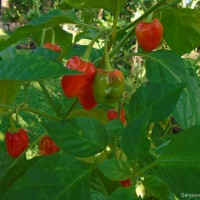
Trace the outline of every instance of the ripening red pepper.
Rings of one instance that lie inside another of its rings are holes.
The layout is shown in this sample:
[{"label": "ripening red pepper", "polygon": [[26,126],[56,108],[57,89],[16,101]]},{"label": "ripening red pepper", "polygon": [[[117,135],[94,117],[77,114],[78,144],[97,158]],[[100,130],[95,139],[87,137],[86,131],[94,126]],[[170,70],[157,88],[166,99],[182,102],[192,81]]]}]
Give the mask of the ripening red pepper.
[{"label": "ripening red pepper", "polygon": [[124,187],[130,187],[132,184],[132,182],[130,178],[128,178],[128,179],[120,181],[121,185]]},{"label": "ripening red pepper", "polygon": [[61,49],[59,45],[50,43],[51,42],[48,42],[44,44],[43,47],[57,52],[61,52]]},{"label": "ripening red pepper", "polygon": [[10,155],[11,156],[15,158],[17,157],[28,147],[29,143],[29,139],[27,133],[27,131],[21,128],[17,132],[13,133],[7,131],[5,136],[6,148],[8,152]]},{"label": "ripening red pepper", "polygon": [[83,74],[71,75],[66,75],[62,77],[61,82],[62,88],[64,93],[66,97],[78,97],[85,93],[88,89],[88,86],[92,84],[96,70],[95,66],[92,63],[83,61],[80,57],[76,56],[74,56],[67,61],[66,66],[67,68],[79,71],[79,72],[83,72]]},{"label": "ripening red pepper", "polygon": [[135,31],[136,31],[136,36],[138,43],[141,47],[143,49],[146,51],[151,51],[157,48],[159,45],[162,39],[163,35],[163,27],[162,25],[157,18],[154,18],[153,21],[149,22],[141,21],[141,22],[137,24]]},{"label": "ripening red pepper", "polygon": [[[109,120],[110,121],[117,118],[118,116],[118,112],[117,112],[112,109],[110,109],[109,111],[108,109],[107,116]],[[125,118],[125,110],[123,109],[121,109],[120,114],[120,119],[123,124],[125,124],[126,123]]]},{"label": "ripening red pepper", "polygon": [[93,89],[92,85],[89,85],[87,90],[80,96],[79,97],[79,101],[83,108],[87,110],[89,110],[93,108],[97,105],[97,103],[94,97],[93,93]]},{"label": "ripening red pepper", "polygon": [[49,136],[45,136],[40,140],[39,151],[40,149],[40,154],[43,155],[49,155],[55,153],[61,149],[55,144],[55,143]]},{"label": "ripening red pepper", "polygon": [[97,69],[97,71],[95,75],[93,86],[93,91],[95,99],[98,103],[103,104],[111,104],[117,102],[122,95],[124,90],[124,77],[121,71],[116,69],[115,69],[112,71],[108,71],[101,69]]}]

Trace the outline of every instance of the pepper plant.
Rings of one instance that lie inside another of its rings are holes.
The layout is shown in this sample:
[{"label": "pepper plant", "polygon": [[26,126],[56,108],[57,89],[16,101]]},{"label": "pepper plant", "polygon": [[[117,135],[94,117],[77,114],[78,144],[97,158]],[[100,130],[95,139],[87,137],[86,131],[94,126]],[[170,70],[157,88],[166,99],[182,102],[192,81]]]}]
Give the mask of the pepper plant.
[{"label": "pepper plant", "polygon": [[[159,199],[157,200],[200,198],[199,184],[200,170],[200,106],[199,101],[200,97],[199,78],[193,65],[184,55],[196,49],[200,43],[200,14],[199,10],[178,7],[179,0],[162,0],[147,4],[142,1],[132,1],[133,7],[143,9],[140,16],[127,23],[123,23],[121,12],[128,1],[124,0],[103,0],[99,1],[77,0],[63,0],[58,9],[53,10],[34,19],[26,25],[19,28],[6,40],[0,43],[0,117],[9,117],[10,123],[7,133],[12,140],[5,139],[0,150],[0,199],[5,200],[21,199],[40,200],[48,199],[53,200],[73,199],[90,200],[115,200]],[[28,90],[31,83],[39,83],[41,94],[45,96],[49,106],[49,112],[45,112],[43,108],[31,107]],[[42,118],[38,122],[38,126],[42,126],[43,132],[37,133],[37,138],[31,137],[31,130],[27,130],[19,120],[20,114],[27,112]],[[103,13],[110,16],[107,26],[102,23],[102,19],[82,19],[75,14],[78,9],[85,12],[103,9]],[[58,83],[66,104],[54,100],[52,92],[46,87],[46,83],[53,79],[59,79]],[[37,45],[37,49],[21,50],[15,49],[16,43],[30,37]],[[63,24],[70,26],[76,26],[81,31],[76,37],[62,28]],[[19,103],[15,100],[20,88],[24,88],[24,97]],[[20,132],[26,133],[26,144],[18,140]],[[82,45],[78,43],[80,39],[89,39],[90,45]],[[142,70],[136,82],[133,77],[138,68]],[[9,155],[11,151],[14,156]]]}]

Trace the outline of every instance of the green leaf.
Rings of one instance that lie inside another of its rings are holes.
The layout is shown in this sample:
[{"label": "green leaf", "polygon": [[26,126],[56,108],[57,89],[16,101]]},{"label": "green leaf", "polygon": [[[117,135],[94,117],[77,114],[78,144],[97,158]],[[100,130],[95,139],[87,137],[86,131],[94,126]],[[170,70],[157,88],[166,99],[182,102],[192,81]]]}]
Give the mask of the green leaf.
[{"label": "green leaf", "polygon": [[121,121],[122,120],[117,119],[113,119],[115,120],[112,120],[105,125],[105,128],[108,133],[110,137],[112,136],[116,137],[114,136],[119,136],[117,137],[121,136],[124,129],[124,127]]},{"label": "green leaf", "polygon": [[73,70],[71,70],[58,63],[57,63],[45,58],[45,57],[30,53],[25,53],[23,54],[17,53],[10,58],[12,59],[6,59],[6,58],[1,61],[0,62],[0,80],[4,80],[23,81],[35,81],[59,77],[68,74],[76,74],[77,72]]},{"label": "green leaf", "polygon": [[142,181],[143,186],[144,184],[145,190],[145,197],[155,197],[156,199],[163,200],[174,200],[174,198],[169,188],[162,180],[157,177],[151,175],[147,175],[149,176],[144,177],[144,181]]},{"label": "green leaf", "polygon": [[8,190],[2,199],[5,200],[16,200],[27,199],[27,197],[31,200],[42,200],[47,199],[51,200],[76,199],[90,199],[90,176],[92,168],[91,166],[81,161],[79,161],[67,155],[61,154],[54,154],[56,155],[46,156],[41,159],[29,169],[27,173],[22,177],[16,180],[16,181]]},{"label": "green leaf", "polygon": [[83,117],[79,117],[77,118],[71,119],[54,122],[52,122],[42,123],[42,124],[46,129],[49,134],[55,141],[62,150],[70,154],[81,157],[85,157],[92,156],[97,153],[101,152],[105,150],[108,143],[108,136],[102,124],[96,120],[91,118]]},{"label": "green leaf", "polygon": [[192,76],[189,80],[189,85],[187,85],[187,91],[183,92],[177,105],[173,113],[174,117],[175,115],[176,120],[182,128],[188,128],[195,125],[200,125],[200,106],[199,102],[200,96],[200,88],[198,83],[195,78],[192,78]]},{"label": "green leaf", "polygon": [[130,121],[129,121],[128,125],[123,133],[122,138],[122,148],[125,153],[130,160],[139,160],[143,158],[148,154],[150,147],[150,142],[147,137],[146,134],[146,126],[148,122],[150,119],[150,109],[142,113],[134,119]]},{"label": "green leaf", "polygon": [[187,68],[182,58],[178,55],[172,51],[160,50],[161,51],[156,51],[146,54],[146,63],[147,77],[151,84],[166,82],[167,83],[173,83],[178,84],[188,82],[187,86],[185,87],[175,108],[174,116],[178,122],[183,128],[187,128],[200,123],[200,104],[198,103],[200,98],[200,89],[198,85],[197,81],[190,77],[189,72],[188,74]]},{"label": "green leaf", "polygon": [[199,135],[200,131],[200,126],[194,126],[190,128],[183,131],[174,138],[171,142],[165,149],[164,153],[160,157],[157,162],[157,167],[154,172],[154,174],[164,180],[168,185],[168,186],[177,197],[181,199],[183,193],[186,194],[188,193],[193,194],[199,194],[200,182],[199,183],[200,171],[200,147],[199,149],[200,139]]},{"label": "green leaf", "polygon": [[128,106],[129,115],[133,118],[144,111],[146,109],[150,107],[152,107],[151,114],[151,120],[155,122],[158,122],[163,120],[167,118],[172,112],[177,103],[182,92],[185,86],[185,84],[176,84],[164,83],[160,83],[158,84],[154,84],[140,87],[132,97],[130,102]]},{"label": "green leaf", "polygon": [[[19,90],[20,89],[21,83],[20,83],[16,81],[0,80],[0,113],[3,113],[9,110],[9,107],[4,107],[6,106],[10,106],[14,103]],[[1,75],[1,71],[0,73]]]},{"label": "green leaf", "polygon": [[40,157],[35,158],[30,160],[27,160],[23,157],[19,157],[18,159],[14,159],[12,158],[7,154],[1,154],[1,161],[0,165],[1,169],[0,178],[0,196],[2,196],[13,183],[14,181],[25,174],[33,164],[37,162],[40,158]]},{"label": "green leaf", "polygon": [[171,49],[182,55],[189,52],[194,49],[198,47],[200,43],[200,11],[198,10],[186,8],[172,8],[165,10],[162,12],[162,16],[161,21],[164,27],[164,38]]},{"label": "green leaf", "polygon": [[28,25],[18,28],[6,41],[1,44],[0,49],[1,50],[2,50],[11,45],[24,38],[28,37],[33,34],[38,33],[40,33],[42,29],[52,27],[65,23],[79,23],[79,21],[75,14],[76,13],[72,10],[63,11],[63,10],[56,9],[35,19],[32,20]]},{"label": "green leaf", "polygon": [[125,0],[104,0],[98,1],[82,0],[75,0],[77,1],[71,0],[62,0],[63,3],[65,3],[70,6],[74,8],[101,8],[110,10],[115,11],[117,8],[117,3],[118,5],[117,1],[118,3],[119,1],[120,7],[124,1]]},{"label": "green leaf", "polygon": [[135,190],[135,185],[134,187],[124,188],[120,188],[114,191],[106,200],[124,200],[122,199],[127,200],[138,200],[142,198],[137,197]]},{"label": "green leaf", "polygon": [[118,181],[125,180],[130,177],[130,165],[126,162],[121,160],[117,160],[112,159],[108,160],[105,160],[103,163],[97,164],[97,168],[108,178],[112,180]]}]

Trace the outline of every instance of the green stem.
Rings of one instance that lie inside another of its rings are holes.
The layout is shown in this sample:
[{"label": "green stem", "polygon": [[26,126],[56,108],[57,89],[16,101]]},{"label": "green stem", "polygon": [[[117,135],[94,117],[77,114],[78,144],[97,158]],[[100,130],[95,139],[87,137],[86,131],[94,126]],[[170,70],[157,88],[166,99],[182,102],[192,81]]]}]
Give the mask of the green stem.
[{"label": "green stem", "polygon": [[157,164],[157,160],[153,162],[148,165],[142,169],[132,175],[134,175],[134,177],[138,177],[141,176],[152,168],[156,166]]},{"label": "green stem", "polygon": [[46,32],[46,29],[43,29],[42,32],[41,42],[40,47],[43,47],[44,45]]},{"label": "green stem", "polygon": [[135,27],[134,27],[130,29],[127,33],[122,39],[123,40],[119,40],[121,41],[117,43],[117,44],[112,50],[109,54],[109,55],[111,58],[120,47],[121,49],[122,44],[131,36],[133,35],[133,32]]},{"label": "green stem", "polygon": [[12,119],[12,115],[9,116],[10,128],[11,133],[12,132],[16,132],[17,130],[17,128],[16,128],[14,120]]},{"label": "green stem", "polygon": [[54,102],[53,102],[51,97],[50,97],[49,93],[44,84],[42,81],[40,81],[38,82],[40,86],[42,89],[44,95],[48,101],[53,111],[57,114],[58,114],[58,112],[55,105],[54,106]]},{"label": "green stem", "polygon": [[160,1],[148,10],[141,16],[133,22],[121,29],[116,33],[119,34],[131,28],[141,21],[151,13],[160,7],[163,3],[167,1],[168,0],[162,0]]},{"label": "green stem", "polygon": [[134,56],[144,56],[147,54],[141,53],[130,53],[120,58],[114,60],[113,62],[116,63],[127,58]]},{"label": "green stem", "polygon": [[92,29],[100,31],[103,30],[95,26],[83,23],[79,23],[78,25],[86,27]]},{"label": "green stem", "polygon": [[108,71],[113,71],[113,69],[110,63],[108,52],[107,41],[105,41],[104,53],[105,63],[105,70]]},{"label": "green stem", "polygon": [[65,116],[65,118],[69,116],[69,115],[72,111],[76,105],[78,101],[78,98],[76,98],[71,106],[67,112]]},{"label": "green stem", "polygon": [[20,110],[33,113],[44,117],[52,120],[57,120],[55,121],[60,120],[63,118],[55,116],[39,110],[31,107],[29,106],[25,106],[20,108],[22,109]]},{"label": "green stem", "polygon": [[83,60],[85,61],[89,61],[89,58],[92,50],[95,43],[103,32],[108,31],[108,29],[104,29],[100,31],[99,31],[93,39],[87,49],[82,57]]},{"label": "green stem", "polygon": [[162,6],[155,10],[156,12],[159,11],[164,10],[178,3],[179,2],[181,2],[181,0],[175,0],[175,1],[163,6]]},{"label": "green stem", "polygon": [[51,43],[54,44],[55,44],[55,33],[53,29],[54,28],[51,28],[52,34],[52,38]]},{"label": "green stem", "polygon": [[141,6],[144,11],[147,11],[147,9],[143,2],[140,0],[138,0],[138,2]]}]

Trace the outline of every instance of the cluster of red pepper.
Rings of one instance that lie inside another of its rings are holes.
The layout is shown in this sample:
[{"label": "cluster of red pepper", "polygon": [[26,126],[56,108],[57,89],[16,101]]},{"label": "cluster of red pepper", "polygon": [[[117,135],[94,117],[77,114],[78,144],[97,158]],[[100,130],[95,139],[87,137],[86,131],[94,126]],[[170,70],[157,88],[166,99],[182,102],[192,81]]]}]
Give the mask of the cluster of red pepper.
[{"label": "cluster of red pepper", "polygon": [[[84,109],[89,110],[93,108],[98,104],[105,104],[109,105],[117,102],[122,95],[124,88],[124,77],[121,71],[116,69],[111,70],[97,69],[96,68],[93,63],[84,60],[78,56],[74,56],[67,61],[66,67],[73,70],[77,70],[81,74],[71,75],[66,75],[62,77],[61,81],[61,85],[65,96],[69,98],[74,97],[78,98],[80,103]],[[159,20],[155,18],[151,22],[145,21],[140,22],[136,27],[136,34],[137,40],[141,48],[146,51],[151,51],[157,48],[160,43],[162,39],[163,29],[162,25]],[[29,139],[27,133],[27,131],[21,128],[17,131],[13,133],[9,131],[6,132],[6,137],[5,141],[7,150],[10,155],[15,158],[19,156],[23,152],[24,152],[29,145]],[[49,136],[43,136],[40,141],[39,148],[40,155],[49,155],[58,152],[60,149],[55,143]],[[48,42],[43,46],[54,51],[61,52],[61,49],[59,45]],[[108,121],[112,120],[118,117],[118,113],[114,109],[110,109],[107,113]],[[120,110],[119,118],[124,125],[126,123],[125,118],[125,109]],[[121,186],[127,187],[131,186],[132,183],[130,178],[127,179],[119,182],[123,185]]]}]

